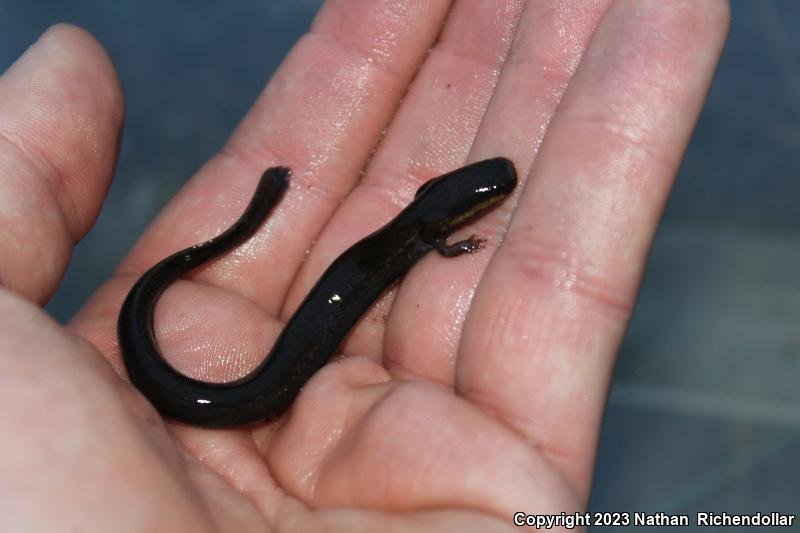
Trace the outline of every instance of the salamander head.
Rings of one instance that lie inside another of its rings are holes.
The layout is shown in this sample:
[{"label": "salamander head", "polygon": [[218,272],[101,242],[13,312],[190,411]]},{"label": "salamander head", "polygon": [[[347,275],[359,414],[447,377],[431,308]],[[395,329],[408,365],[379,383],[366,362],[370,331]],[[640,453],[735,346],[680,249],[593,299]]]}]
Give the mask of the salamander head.
[{"label": "salamander head", "polygon": [[427,233],[433,238],[449,235],[456,227],[483,213],[499,203],[512,192],[517,182],[516,172],[512,162],[504,158],[494,158],[471,164],[426,182],[417,191],[414,202],[415,211]]}]

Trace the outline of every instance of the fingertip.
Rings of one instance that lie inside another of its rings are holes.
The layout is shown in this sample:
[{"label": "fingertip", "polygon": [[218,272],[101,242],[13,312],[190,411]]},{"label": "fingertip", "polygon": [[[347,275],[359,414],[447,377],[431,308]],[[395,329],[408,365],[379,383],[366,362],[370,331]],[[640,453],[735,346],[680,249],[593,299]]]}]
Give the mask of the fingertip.
[{"label": "fingertip", "polygon": [[29,77],[38,74],[49,74],[57,81],[61,81],[58,76],[65,76],[71,79],[79,79],[84,75],[84,85],[91,88],[92,101],[98,109],[102,109],[117,123],[121,123],[123,118],[124,102],[121,84],[111,58],[103,46],[92,34],[80,27],[67,23],[57,23],[47,28],[41,35],[20,57],[9,69],[9,73],[13,70],[23,70]]}]

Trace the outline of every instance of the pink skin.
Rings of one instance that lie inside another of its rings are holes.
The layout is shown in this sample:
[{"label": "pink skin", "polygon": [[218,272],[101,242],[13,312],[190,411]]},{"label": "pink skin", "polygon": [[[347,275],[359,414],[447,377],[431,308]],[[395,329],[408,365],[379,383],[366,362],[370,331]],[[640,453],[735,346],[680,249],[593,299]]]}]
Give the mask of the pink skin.
[{"label": "pink skin", "polygon": [[[39,310],[60,281],[74,244],[93,224],[112,175],[124,105],[112,64],[93,38],[72,26],[54,26],[0,80],[0,282],[0,421],[3,481],[0,529],[128,531],[513,531],[512,512],[549,513],[582,511],[587,503],[600,422],[614,358],[635,298],[648,247],[726,36],[729,9],[723,1],[525,1],[329,0],[222,151],[208,162],[157,218],[118,270],[65,329]],[[344,356],[318,372],[283,418],[243,429],[209,431],[163,421],[124,379],[115,334],[117,309],[138,272],[175,250],[216,234],[239,215],[264,167],[281,164],[294,168],[293,186],[271,219],[251,242],[166,292],[155,319],[160,343],[171,362],[190,376],[224,381],[243,375],[265,353],[277,332],[326,265],[349,245],[393,216],[424,180],[470,161],[502,155],[515,161],[523,183],[500,208],[463,231],[489,239],[481,253],[446,261],[431,254],[371,310],[343,346]]]}]

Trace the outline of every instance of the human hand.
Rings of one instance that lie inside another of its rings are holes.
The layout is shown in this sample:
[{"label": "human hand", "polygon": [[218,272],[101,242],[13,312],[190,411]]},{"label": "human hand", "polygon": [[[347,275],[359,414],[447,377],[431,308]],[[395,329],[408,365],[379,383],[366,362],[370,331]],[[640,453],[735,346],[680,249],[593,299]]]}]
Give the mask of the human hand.
[{"label": "human hand", "polygon": [[[4,494],[0,529],[134,531],[240,531],[513,530],[513,512],[549,514],[581,512],[587,503],[598,432],[615,354],[630,313],[654,229],[707,89],[727,28],[727,6],[721,2],[581,2],[578,7],[539,1],[456,2],[408,2],[329,1],[309,35],[299,42],[225,148],[197,174],[157,219],[110,281],[90,300],[68,328],[60,328],[37,307],[53,293],[75,244],[96,217],[114,167],[123,103],[113,68],[99,46],[81,30],[62,26],[50,31],[0,79],[2,215],[0,352]],[[277,420],[221,432],[165,422],[125,380],[114,329],[120,303],[139,273],[173,251],[215,235],[239,216],[264,168],[281,164],[293,168],[292,187],[258,235],[233,253],[169,288],[158,307],[156,325],[161,350],[178,369],[200,379],[226,381],[242,376],[261,359],[289,315],[333,257],[400,211],[423,181],[466,163],[498,155],[514,160],[522,180],[514,198],[463,231],[489,239],[481,253],[446,261],[431,253],[375,305],[341,347],[344,354],[313,377],[288,413]]]}]

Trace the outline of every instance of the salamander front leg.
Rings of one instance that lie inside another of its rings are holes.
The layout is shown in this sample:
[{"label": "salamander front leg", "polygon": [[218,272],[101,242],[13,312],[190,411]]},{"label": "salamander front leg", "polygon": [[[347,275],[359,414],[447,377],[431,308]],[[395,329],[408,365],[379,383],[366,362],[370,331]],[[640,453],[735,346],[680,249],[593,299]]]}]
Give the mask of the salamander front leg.
[{"label": "salamander front leg", "polygon": [[473,253],[482,248],[487,240],[478,238],[474,233],[469,238],[451,244],[447,244],[445,239],[437,240],[434,244],[434,248],[442,255],[446,257],[455,257],[465,253]]}]

